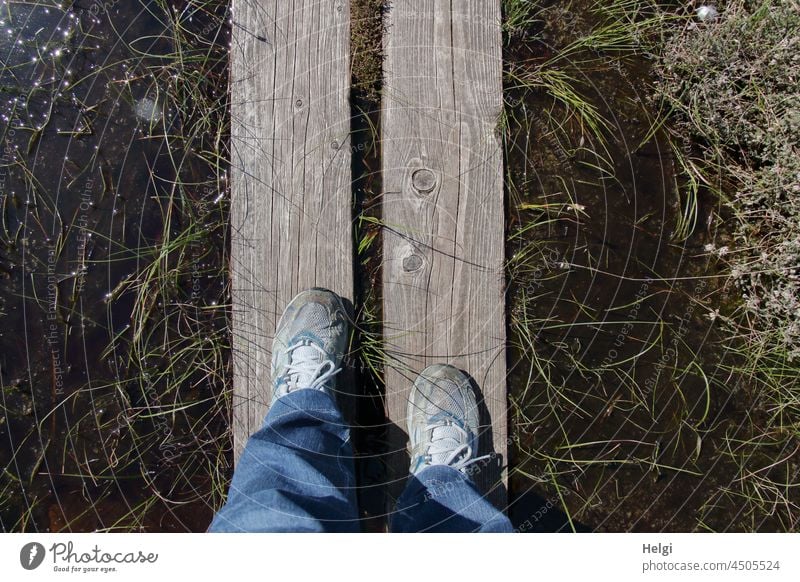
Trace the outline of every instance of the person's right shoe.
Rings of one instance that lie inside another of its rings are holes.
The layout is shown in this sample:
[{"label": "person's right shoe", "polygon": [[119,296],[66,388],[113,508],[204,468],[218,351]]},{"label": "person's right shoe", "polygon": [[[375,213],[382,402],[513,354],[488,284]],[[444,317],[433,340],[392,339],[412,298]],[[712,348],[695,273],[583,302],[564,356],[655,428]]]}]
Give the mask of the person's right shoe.
[{"label": "person's right shoe", "polygon": [[407,419],[411,453],[410,473],[415,475],[425,468],[434,465],[447,465],[463,472],[466,467],[489,456],[477,457],[479,418],[476,400],[469,378],[455,367],[444,364],[435,364],[422,371],[414,383],[408,403]]}]

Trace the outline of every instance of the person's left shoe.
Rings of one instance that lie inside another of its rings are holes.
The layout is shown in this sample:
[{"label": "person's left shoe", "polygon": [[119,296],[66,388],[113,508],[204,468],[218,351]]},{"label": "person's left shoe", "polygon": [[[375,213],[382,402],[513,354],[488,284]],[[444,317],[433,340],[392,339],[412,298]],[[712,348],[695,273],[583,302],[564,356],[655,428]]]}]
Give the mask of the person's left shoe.
[{"label": "person's left shoe", "polygon": [[488,459],[491,455],[477,456],[478,446],[479,417],[476,399],[468,376],[453,366],[444,364],[434,364],[422,371],[414,383],[408,402],[407,417],[411,463],[409,472],[415,475],[426,468],[435,465],[446,465],[465,473],[468,467],[479,461]]},{"label": "person's left shoe", "polygon": [[323,391],[335,397],[336,388],[335,377],[342,369],[342,363],[348,344],[348,318],[342,299],[331,291],[320,288],[312,288],[298,294],[285,309],[279,321],[272,346],[272,402],[288,393],[302,389],[315,389]]}]

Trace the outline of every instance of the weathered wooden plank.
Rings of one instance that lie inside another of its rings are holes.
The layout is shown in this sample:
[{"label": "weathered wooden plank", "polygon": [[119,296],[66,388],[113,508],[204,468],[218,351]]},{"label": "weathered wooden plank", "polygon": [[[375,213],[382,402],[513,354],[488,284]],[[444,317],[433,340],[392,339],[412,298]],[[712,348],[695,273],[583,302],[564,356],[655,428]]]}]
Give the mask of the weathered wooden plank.
[{"label": "weathered wooden plank", "polygon": [[233,413],[235,458],[240,454],[248,436],[261,425],[269,403],[271,343],[277,321],[285,306],[298,291],[314,286],[324,286],[351,300],[353,293],[349,80],[349,0],[233,0],[234,23],[231,55],[232,125],[231,225],[234,379]]},{"label": "weathered wooden plank", "polygon": [[499,0],[394,0],[389,8],[385,44],[385,68],[382,136],[384,198],[383,217],[387,225],[384,241],[384,338],[389,352],[397,361],[386,373],[388,414],[394,426],[390,427],[390,501],[397,496],[408,472],[405,417],[407,397],[415,375],[430,363],[447,362],[471,374],[482,393],[489,419],[482,432],[482,452],[488,452],[490,442],[497,454],[495,462],[480,470],[476,479],[502,508],[505,502],[506,420],[506,378],[504,292],[504,199],[501,144],[497,132],[502,96],[500,12]]}]

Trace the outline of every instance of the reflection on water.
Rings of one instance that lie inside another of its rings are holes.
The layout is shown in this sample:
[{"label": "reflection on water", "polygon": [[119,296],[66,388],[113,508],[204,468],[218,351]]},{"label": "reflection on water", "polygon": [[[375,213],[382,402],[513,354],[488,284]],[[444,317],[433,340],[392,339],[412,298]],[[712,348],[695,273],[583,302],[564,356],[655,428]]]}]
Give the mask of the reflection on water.
[{"label": "reflection on water", "polygon": [[[149,346],[149,338],[130,337],[138,317],[174,317],[167,305],[142,306],[142,273],[151,273],[159,243],[185,233],[187,226],[174,208],[177,180],[188,182],[178,194],[200,204],[221,197],[218,182],[220,168],[182,158],[177,163],[172,155],[188,144],[168,136],[180,135],[186,118],[163,98],[175,78],[174,27],[183,7],[148,1],[63,3],[50,0],[31,3],[3,1],[0,22],[0,107],[2,139],[0,170],[0,373],[3,413],[0,417],[0,466],[0,530],[94,529],[99,528],[202,529],[211,511],[205,504],[189,503],[207,483],[177,479],[178,459],[191,444],[192,414],[156,414],[178,395],[166,393],[165,366],[176,375],[169,353],[137,352],[133,346]],[[220,261],[225,242],[215,241],[210,226],[181,251],[196,256],[193,273],[176,272],[172,279],[174,301],[195,306],[196,320],[184,322],[184,335],[205,320],[202,305],[224,301],[222,281],[207,274]],[[203,401],[205,388],[195,381],[196,401]],[[225,432],[219,420],[203,428]],[[140,372],[150,366],[153,371],[150,381]],[[208,408],[195,408],[202,418]]]}]

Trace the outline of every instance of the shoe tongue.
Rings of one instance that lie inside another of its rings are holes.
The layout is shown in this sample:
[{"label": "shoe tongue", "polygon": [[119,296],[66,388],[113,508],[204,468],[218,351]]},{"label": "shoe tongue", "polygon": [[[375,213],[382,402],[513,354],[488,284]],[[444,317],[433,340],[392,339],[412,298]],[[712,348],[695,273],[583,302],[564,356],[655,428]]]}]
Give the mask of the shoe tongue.
[{"label": "shoe tongue", "polygon": [[322,355],[319,350],[310,344],[299,346],[292,351],[292,365],[296,367],[291,375],[297,388],[307,388],[316,380],[319,371],[318,367],[322,362]]},{"label": "shoe tongue", "polygon": [[448,458],[454,451],[462,446],[463,433],[454,425],[444,425],[433,428],[431,443],[428,453],[431,457],[431,464],[444,464],[448,462]]}]

